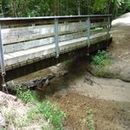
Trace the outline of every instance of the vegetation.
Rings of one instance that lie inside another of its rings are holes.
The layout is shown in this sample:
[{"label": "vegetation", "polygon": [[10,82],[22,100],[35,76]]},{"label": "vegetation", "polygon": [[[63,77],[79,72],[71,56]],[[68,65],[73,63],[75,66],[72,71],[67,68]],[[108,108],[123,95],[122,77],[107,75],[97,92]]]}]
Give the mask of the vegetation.
[{"label": "vegetation", "polygon": [[37,117],[37,120],[40,114],[40,117],[47,119],[48,121],[49,122],[54,126],[56,130],[62,130],[63,128],[63,122],[65,115],[65,113],[59,109],[56,105],[52,104],[51,102],[46,100],[47,101],[41,102],[43,103],[37,102],[35,107],[29,111],[28,116],[29,119],[32,120],[36,119]]},{"label": "vegetation", "polygon": [[[3,14],[5,16],[11,16],[15,17],[24,16],[38,16],[57,15],[73,15],[82,14],[80,15],[88,14],[92,14],[111,13],[115,17],[123,13],[130,11],[130,0],[71,0],[73,1],[67,0],[0,0],[1,10],[1,14]],[[24,7],[24,11],[23,9]]]},{"label": "vegetation", "polygon": [[105,51],[98,51],[96,55],[92,56],[91,61],[92,73],[97,76],[101,77],[105,77],[108,76],[105,71],[107,67],[111,64],[112,61],[110,55]]},{"label": "vegetation", "polygon": [[90,130],[95,130],[94,119],[94,117],[93,110],[89,108],[87,110],[87,117],[86,122],[87,120],[87,126],[89,129]]},{"label": "vegetation", "polygon": [[18,90],[19,92],[17,94],[20,99],[26,103],[29,103],[34,104],[34,108],[32,105],[32,107],[27,113],[27,118],[28,122],[30,122],[34,120],[43,118],[43,119],[45,118],[50,123],[54,126],[55,130],[62,130],[63,128],[63,121],[65,117],[65,113],[64,112],[60,110],[60,108],[56,105],[47,100],[45,100],[41,102],[37,100],[36,99],[35,95],[29,90],[26,91]]},{"label": "vegetation", "polygon": [[92,64],[94,65],[103,67],[110,64],[111,63],[110,56],[106,51],[98,51],[96,55],[92,56]]},{"label": "vegetation", "polygon": [[26,103],[33,101],[34,97],[32,92],[29,90],[23,91],[22,89],[20,90],[21,89],[17,90],[17,97],[19,98]]}]

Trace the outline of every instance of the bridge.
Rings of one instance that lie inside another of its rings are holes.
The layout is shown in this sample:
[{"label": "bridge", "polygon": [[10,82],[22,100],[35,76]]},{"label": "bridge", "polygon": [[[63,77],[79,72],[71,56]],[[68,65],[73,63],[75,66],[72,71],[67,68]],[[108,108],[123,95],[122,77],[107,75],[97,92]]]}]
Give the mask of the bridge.
[{"label": "bridge", "polygon": [[111,15],[83,15],[79,16],[58,16],[46,17],[14,18],[0,18],[0,65],[1,85],[4,81],[4,80],[8,81],[13,79],[30,73],[58,63],[63,61],[67,59],[88,54],[93,52],[107,47],[111,41],[110,29],[111,25]]}]

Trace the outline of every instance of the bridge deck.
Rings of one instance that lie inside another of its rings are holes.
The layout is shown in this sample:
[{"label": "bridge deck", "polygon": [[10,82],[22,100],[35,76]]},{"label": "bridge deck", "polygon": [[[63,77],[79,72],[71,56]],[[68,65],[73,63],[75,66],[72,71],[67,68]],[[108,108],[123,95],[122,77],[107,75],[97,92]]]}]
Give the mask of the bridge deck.
[{"label": "bridge deck", "polygon": [[0,46],[1,51],[0,52],[0,56],[1,74],[5,74],[7,70],[8,71],[30,64],[32,64],[38,61],[50,58],[50,57],[54,57],[58,58],[62,54],[71,52],[71,51],[85,47],[88,47],[103,41],[108,41],[111,37],[109,33],[110,27],[111,26],[110,21],[110,15],[88,15],[86,16],[73,16],[51,17],[29,18],[6,18],[0,19],[1,30],[0,41],[1,41]]},{"label": "bridge deck", "polygon": [[[49,44],[51,45],[36,47],[37,48],[33,48],[26,50],[19,51],[11,53],[4,54],[4,57],[6,69],[7,70],[11,69],[12,67],[14,68],[18,66],[19,64],[19,66],[23,66],[23,65],[31,63],[36,61],[41,59],[45,59],[51,57],[55,57],[55,45],[53,44]],[[69,52],[78,48],[80,48],[84,47],[88,45],[88,38],[84,37],[80,38],[59,43],[60,53],[64,53]],[[91,45],[106,40],[107,36],[107,34],[101,33],[100,34],[96,34],[90,37],[90,39]]]}]

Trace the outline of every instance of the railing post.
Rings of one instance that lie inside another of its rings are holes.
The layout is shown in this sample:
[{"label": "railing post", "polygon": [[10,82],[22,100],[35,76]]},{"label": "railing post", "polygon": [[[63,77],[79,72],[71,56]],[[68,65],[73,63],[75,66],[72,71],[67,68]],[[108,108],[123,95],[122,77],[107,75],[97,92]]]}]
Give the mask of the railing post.
[{"label": "railing post", "polygon": [[108,21],[107,30],[107,41],[110,37],[110,33],[111,23],[110,17],[108,15],[108,19],[107,23]]},{"label": "railing post", "polygon": [[4,58],[3,45],[2,40],[1,27],[1,23],[0,25],[0,77],[1,75],[0,81],[1,79],[0,84],[1,86],[3,91],[6,91],[4,89],[6,88],[5,81],[5,73],[6,75],[5,69]]},{"label": "railing post", "polygon": [[89,26],[91,26],[90,17],[88,17],[86,22],[87,24],[87,32],[88,44],[88,48],[90,45],[90,31],[91,27]]},{"label": "railing post", "polygon": [[55,32],[54,40],[55,46],[56,58],[60,57],[59,56],[60,51],[59,48],[59,38],[58,31],[59,33],[58,29],[59,31],[58,27],[59,29],[58,23],[58,19],[56,17],[54,20],[54,34]]}]

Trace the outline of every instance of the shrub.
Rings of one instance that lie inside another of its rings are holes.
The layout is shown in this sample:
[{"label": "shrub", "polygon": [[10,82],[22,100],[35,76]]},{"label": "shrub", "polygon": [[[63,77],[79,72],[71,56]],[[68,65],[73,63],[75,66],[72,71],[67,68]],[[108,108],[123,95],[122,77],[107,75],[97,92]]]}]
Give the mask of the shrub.
[{"label": "shrub", "polygon": [[26,103],[31,102],[34,98],[32,92],[30,90],[26,90],[18,89],[17,92],[17,97],[19,98]]},{"label": "shrub", "polygon": [[59,109],[56,105],[53,104],[49,101],[45,101],[43,102],[38,104],[38,110],[42,113],[45,118],[49,120],[49,122],[51,122],[56,129],[57,130],[62,130],[63,128],[63,120],[65,116],[65,113]]},{"label": "shrub", "polygon": [[92,56],[92,64],[98,66],[102,66],[102,67],[110,64],[111,62],[110,55],[105,51],[98,51],[98,53],[94,56]]},{"label": "shrub", "polygon": [[98,51],[98,53],[96,55],[92,56],[91,61],[91,72],[95,75],[101,77],[108,77],[109,76],[107,72],[108,67],[111,63],[112,61],[109,54],[105,51]]},{"label": "shrub", "polygon": [[20,89],[18,89],[17,92],[18,99],[19,98],[26,103],[30,102],[31,103],[32,103],[34,107],[33,107],[28,111],[27,116],[30,123],[33,119],[34,120],[42,118],[46,119],[45,118],[54,126],[56,130],[62,130],[63,128],[63,119],[65,118],[65,114],[62,110],[61,111],[59,107],[52,103],[48,100],[46,100],[42,102],[37,101],[34,95],[30,90],[25,90],[27,91]]},{"label": "shrub", "polygon": [[94,119],[93,120],[94,117],[93,110],[89,108],[87,110],[87,117],[86,122],[87,120],[87,126],[89,129],[90,130],[95,130]]}]

